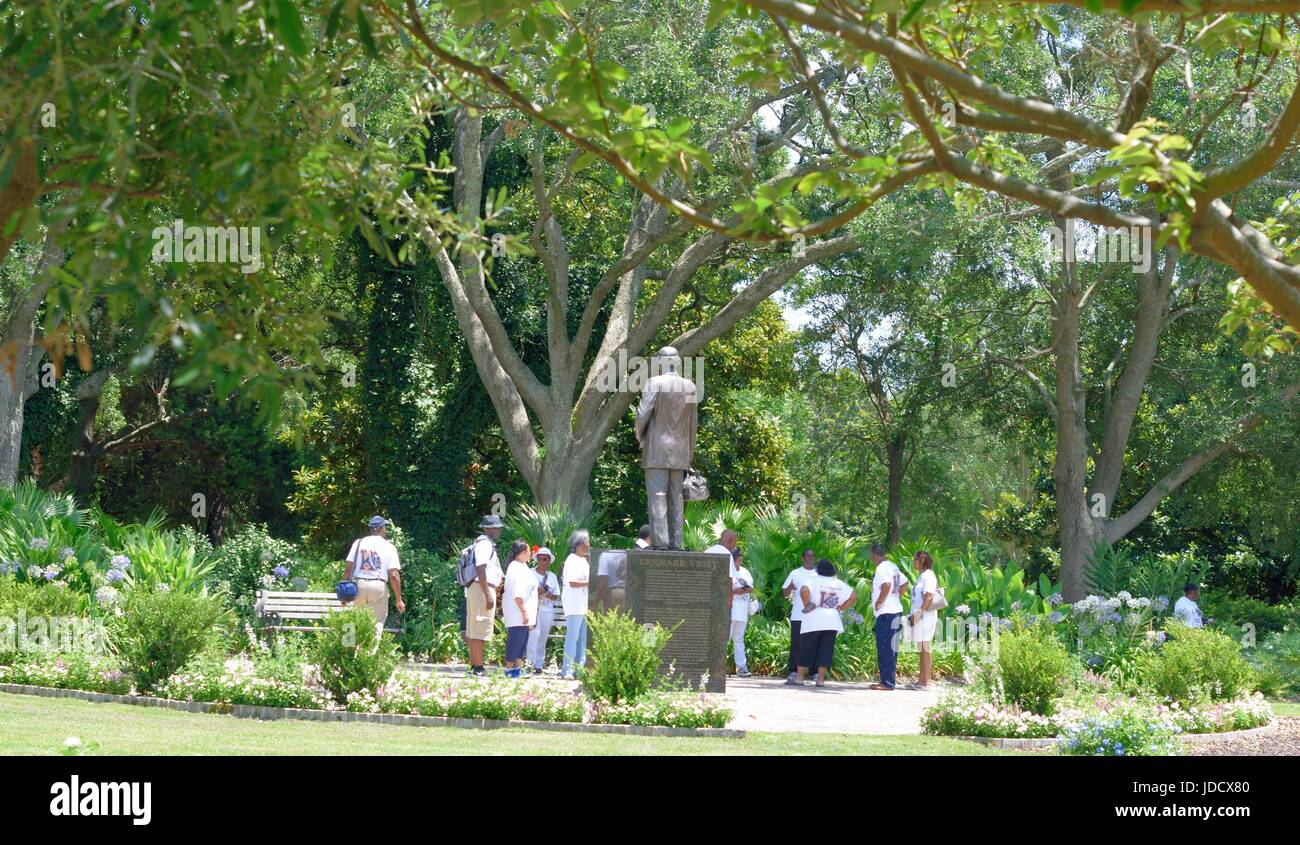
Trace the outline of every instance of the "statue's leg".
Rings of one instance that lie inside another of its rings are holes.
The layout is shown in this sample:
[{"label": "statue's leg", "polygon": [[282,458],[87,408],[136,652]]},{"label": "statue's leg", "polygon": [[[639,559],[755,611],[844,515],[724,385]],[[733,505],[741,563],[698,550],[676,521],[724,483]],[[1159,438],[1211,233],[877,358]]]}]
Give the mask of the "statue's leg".
[{"label": "statue's leg", "polygon": [[668,510],[668,529],[671,540],[671,548],[680,550],[684,548],[684,513],[683,484],[686,470],[674,469],[669,471],[667,502]]},{"label": "statue's leg", "polygon": [[671,541],[668,522],[668,503],[669,469],[647,468],[645,470],[649,518],[652,534],[651,543],[654,548],[668,548]]}]

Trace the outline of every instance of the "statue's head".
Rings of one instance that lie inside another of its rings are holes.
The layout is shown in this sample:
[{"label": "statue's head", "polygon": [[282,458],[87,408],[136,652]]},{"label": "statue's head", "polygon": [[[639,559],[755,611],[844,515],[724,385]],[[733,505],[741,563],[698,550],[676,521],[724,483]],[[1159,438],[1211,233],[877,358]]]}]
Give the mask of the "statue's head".
[{"label": "statue's head", "polygon": [[681,360],[680,355],[677,349],[671,346],[665,346],[658,351],[655,356],[656,372],[661,373],[668,373],[666,372],[678,373],[681,368]]}]

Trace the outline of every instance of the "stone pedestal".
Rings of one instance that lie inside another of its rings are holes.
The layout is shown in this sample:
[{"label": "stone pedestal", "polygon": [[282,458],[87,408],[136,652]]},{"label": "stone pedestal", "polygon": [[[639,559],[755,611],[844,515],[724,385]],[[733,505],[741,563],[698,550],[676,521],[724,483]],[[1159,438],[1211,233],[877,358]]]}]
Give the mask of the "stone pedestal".
[{"label": "stone pedestal", "polygon": [[673,676],[693,688],[698,688],[701,677],[708,674],[707,692],[725,692],[726,674],[726,646],[729,630],[729,559],[726,555],[687,551],[667,551],[632,549],[627,554],[626,611],[643,624],[656,623],[667,629],[676,628],[663,651],[663,673],[673,666]]}]

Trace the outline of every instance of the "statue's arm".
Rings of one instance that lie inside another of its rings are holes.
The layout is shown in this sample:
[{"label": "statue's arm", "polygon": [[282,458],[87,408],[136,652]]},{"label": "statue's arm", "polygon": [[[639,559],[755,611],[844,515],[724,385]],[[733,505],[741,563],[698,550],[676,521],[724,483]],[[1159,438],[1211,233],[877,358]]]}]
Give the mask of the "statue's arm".
[{"label": "statue's arm", "polygon": [[636,436],[639,444],[642,440],[652,414],[656,392],[651,384],[647,383],[643,391],[634,427]]}]

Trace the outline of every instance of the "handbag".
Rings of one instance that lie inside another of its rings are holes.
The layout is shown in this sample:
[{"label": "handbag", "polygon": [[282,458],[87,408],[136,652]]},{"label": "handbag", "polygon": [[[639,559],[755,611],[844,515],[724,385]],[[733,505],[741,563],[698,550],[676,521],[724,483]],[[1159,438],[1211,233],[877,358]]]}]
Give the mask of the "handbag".
[{"label": "handbag", "polygon": [[687,470],[682,486],[683,499],[687,501],[698,501],[707,499],[709,495],[707,480],[702,474],[692,468]]},{"label": "handbag", "polygon": [[935,594],[931,601],[930,610],[935,611],[946,609],[948,605],[943,587],[937,587]]},{"label": "handbag", "polygon": [[336,595],[340,601],[347,601],[355,599],[358,594],[358,588],[356,582],[351,580],[337,582],[335,590]]},{"label": "handbag", "polygon": [[751,597],[748,604],[748,612],[750,617],[753,617],[761,612],[762,606],[758,599]]}]

